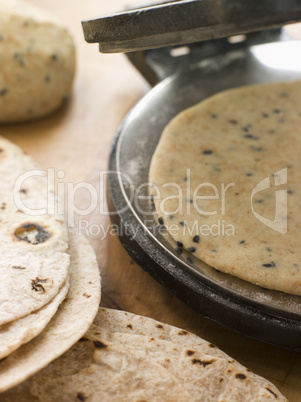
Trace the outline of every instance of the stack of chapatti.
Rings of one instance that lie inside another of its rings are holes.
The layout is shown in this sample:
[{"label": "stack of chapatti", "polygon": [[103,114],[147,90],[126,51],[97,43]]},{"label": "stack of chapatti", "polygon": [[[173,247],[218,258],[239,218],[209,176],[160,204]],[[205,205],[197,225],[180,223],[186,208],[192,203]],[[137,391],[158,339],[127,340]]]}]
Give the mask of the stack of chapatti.
[{"label": "stack of chapatti", "polygon": [[63,206],[54,193],[53,185],[44,176],[44,172],[36,169],[31,159],[22,152],[20,148],[0,137],[0,183],[1,187],[0,228],[1,251],[0,266],[0,392],[21,382],[59,356],[74,344],[88,329],[97,312],[100,296],[100,283],[99,272],[94,252],[85,239],[79,237],[70,230],[68,234],[67,224],[63,215],[59,215],[56,211],[63,211]]}]

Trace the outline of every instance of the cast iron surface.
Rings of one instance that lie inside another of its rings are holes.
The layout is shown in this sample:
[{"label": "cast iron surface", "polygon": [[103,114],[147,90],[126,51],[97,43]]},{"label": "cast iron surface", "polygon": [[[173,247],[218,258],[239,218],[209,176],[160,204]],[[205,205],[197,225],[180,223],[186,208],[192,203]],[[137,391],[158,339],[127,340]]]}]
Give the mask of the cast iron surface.
[{"label": "cast iron surface", "polygon": [[[224,89],[265,82],[289,81],[301,78],[300,42],[275,43],[246,46],[236,46],[210,56],[179,70],[177,73],[165,79],[148,93],[129,114],[122,124],[114,142],[109,163],[109,191],[109,202],[112,211],[117,211],[112,217],[113,222],[120,224],[120,238],[132,258],[172,292],[200,313],[236,331],[257,339],[283,347],[301,350],[301,298],[283,293],[264,289],[218,271],[195,259],[186,251],[179,257],[175,252],[173,241],[165,232],[160,231],[156,224],[148,195],[148,172],[151,159],[165,125],[180,111]],[[215,41],[216,50],[221,46]]]},{"label": "cast iron surface", "polygon": [[278,27],[291,22],[301,21],[301,0],[186,0],[184,1],[172,1],[128,11],[106,17],[82,22],[86,41],[92,43],[98,42],[100,51],[105,53],[120,52],[129,52],[146,49],[163,47],[172,45],[185,44],[257,31],[274,27]]}]

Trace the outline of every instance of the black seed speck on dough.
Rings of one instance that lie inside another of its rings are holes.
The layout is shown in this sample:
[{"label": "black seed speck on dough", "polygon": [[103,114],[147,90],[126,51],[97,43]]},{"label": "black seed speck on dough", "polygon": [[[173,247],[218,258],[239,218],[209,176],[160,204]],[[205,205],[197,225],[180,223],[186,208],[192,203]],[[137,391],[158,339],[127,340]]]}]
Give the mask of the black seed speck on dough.
[{"label": "black seed speck on dough", "polygon": [[203,153],[205,155],[210,155],[214,152],[213,151],[208,149],[209,150],[204,150]]},{"label": "black seed speck on dough", "polygon": [[178,223],[182,226],[184,226],[184,222],[182,221]]},{"label": "black seed speck on dough", "polygon": [[277,265],[273,262],[269,263],[267,263],[262,265],[263,267],[270,268],[274,267]]},{"label": "black seed speck on dough", "polygon": [[183,253],[183,249],[178,247],[178,248],[175,249],[175,253],[178,255],[181,255]]},{"label": "black seed speck on dough", "polygon": [[85,398],[83,394],[82,393],[78,393],[76,398],[77,398],[78,401],[84,402],[85,400]]},{"label": "black seed speck on dough", "polygon": [[247,173],[246,176],[249,177],[253,176],[253,173]]},{"label": "black seed speck on dough", "polygon": [[189,350],[187,350],[186,353],[188,356],[193,356],[191,355],[195,354],[195,351]]},{"label": "black seed speck on dough", "polygon": [[262,199],[260,199],[255,202],[259,204],[260,204],[264,202],[264,200]]},{"label": "black seed speck on dough", "polygon": [[244,137],[250,139],[255,140],[259,140],[259,137],[257,136],[252,135],[254,134],[245,134]]},{"label": "black seed speck on dough", "polygon": [[281,113],[281,110],[276,108],[276,109],[273,110],[273,113],[277,114]]},{"label": "black seed speck on dough", "polygon": [[250,124],[247,125],[242,128],[244,132],[249,132],[250,128],[251,130],[252,125]]},{"label": "black seed speck on dough", "polygon": [[200,237],[201,236],[198,235],[194,236],[193,241],[193,242],[198,243],[200,242]]},{"label": "black seed speck on dough", "polygon": [[269,116],[269,114],[267,113],[262,113],[262,117],[264,118],[268,118]]},{"label": "black seed speck on dough", "polygon": [[7,94],[8,90],[5,86],[4,89],[3,87],[0,91],[0,96],[3,96]]},{"label": "black seed speck on dough", "polygon": [[192,265],[193,264],[193,260],[189,257],[188,256],[186,260],[187,262],[187,263]]},{"label": "black seed speck on dough", "polygon": [[51,80],[50,76],[48,75],[44,77],[44,81],[47,83],[49,83]]},{"label": "black seed speck on dough", "polygon": [[192,253],[193,253],[197,250],[196,249],[195,247],[189,247],[188,250],[189,251]]},{"label": "black seed speck on dough", "polygon": [[164,224],[164,221],[162,217],[159,217],[158,220],[159,224],[162,225]]},{"label": "black seed speck on dough", "polygon": [[23,57],[19,52],[15,52],[13,55],[13,58],[17,60],[19,63],[19,65],[23,67],[25,65],[25,61]]},{"label": "black seed speck on dough", "polygon": [[217,114],[213,113],[212,115],[211,113],[211,118],[215,119],[219,116]]},{"label": "black seed speck on dough", "polygon": [[291,190],[287,190],[288,195],[289,194],[293,194],[294,192]]},{"label": "black seed speck on dough", "polygon": [[270,247],[266,247],[266,251],[269,252],[273,251],[272,250]]},{"label": "black seed speck on dough", "polygon": [[240,243],[241,244],[245,244],[247,242],[245,240],[241,240]]},{"label": "black seed speck on dough", "polygon": [[251,150],[258,152],[262,152],[264,149],[261,147],[251,146],[251,148],[250,146]]},{"label": "black seed speck on dough", "polygon": [[269,134],[273,134],[277,131],[275,129],[271,129],[269,130],[268,131]]},{"label": "black seed speck on dough", "polygon": [[54,53],[51,57],[51,58],[53,61],[57,61],[58,60],[58,56],[55,54]]},{"label": "black seed speck on dough", "polygon": [[185,177],[182,179],[186,182],[187,181],[187,177]]},{"label": "black seed speck on dough", "polygon": [[233,119],[230,119],[229,122],[230,124],[234,124],[234,125],[238,124],[238,121]]},{"label": "black seed speck on dough", "polygon": [[177,240],[176,245],[177,247],[182,248],[183,248],[183,243],[178,241]]}]

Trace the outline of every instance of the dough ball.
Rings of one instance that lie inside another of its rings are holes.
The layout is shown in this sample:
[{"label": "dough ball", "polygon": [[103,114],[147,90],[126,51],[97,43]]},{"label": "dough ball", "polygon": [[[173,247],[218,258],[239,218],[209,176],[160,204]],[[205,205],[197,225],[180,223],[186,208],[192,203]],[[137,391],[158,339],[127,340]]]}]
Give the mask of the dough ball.
[{"label": "dough ball", "polygon": [[70,93],[75,72],[75,47],[72,38],[67,30],[52,16],[46,12],[30,4],[16,0],[0,0],[0,123],[10,123],[35,119],[49,114],[62,105]]}]

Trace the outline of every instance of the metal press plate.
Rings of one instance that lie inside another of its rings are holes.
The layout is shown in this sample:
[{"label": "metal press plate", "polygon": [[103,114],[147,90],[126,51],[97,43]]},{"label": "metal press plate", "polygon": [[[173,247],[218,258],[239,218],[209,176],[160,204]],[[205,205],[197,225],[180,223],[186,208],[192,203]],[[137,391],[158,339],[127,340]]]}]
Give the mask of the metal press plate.
[{"label": "metal press plate", "polygon": [[[182,298],[196,309],[197,297],[189,303],[190,293],[204,295],[212,302],[212,311],[204,312],[201,304],[197,309],[209,317],[235,330],[265,341],[289,348],[301,349],[301,297],[289,295],[281,292],[267,290],[216,270],[196,259],[188,252],[178,256],[175,252],[173,240],[167,235],[159,232],[151,210],[147,187],[150,162],[164,127],[179,112],[216,93],[226,89],[257,83],[287,81],[301,79],[301,42],[289,42],[258,45],[209,58],[189,67],[184,71],[166,79],[149,92],[129,114],[121,127],[113,147],[110,162],[110,170],[120,172],[109,177],[110,193],[118,217],[122,222],[128,239],[126,246],[135,259],[143,265],[143,253],[149,256],[159,270],[148,268],[154,276],[177,294],[179,288],[185,285],[185,294]],[[248,322],[242,323],[244,316],[249,319],[251,327],[248,334]],[[225,318],[219,313],[227,306]],[[139,202],[134,202],[134,198],[139,196]],[[279,335],[275,335],[278,327]]]},{"label": "metal press plate", "polygon": [[126,11],[105,17],[84,21],[83,26],[86,41],[92,43],[99,43],[100,51],[105,53],[128,52],[181,44],[185,44],[225,37],[242,33],[248,33],[270,28],[280,27],[285,24],[301,21],[301,4],[299,0],[254,0],[250,1],[234,0],[184,0],[182,1],[171,1],[149,6],[142,7],[138,9]]}]

